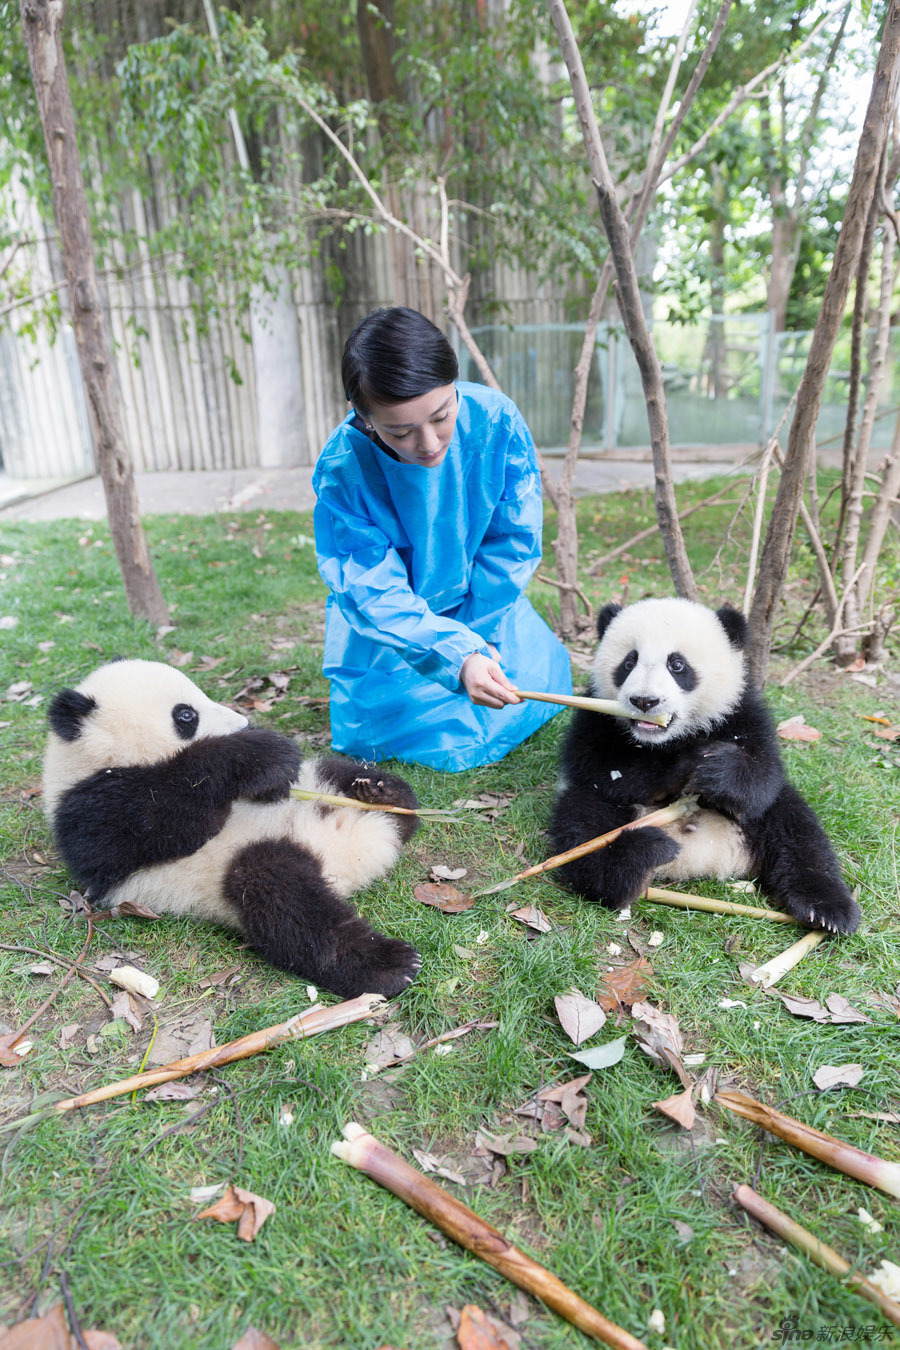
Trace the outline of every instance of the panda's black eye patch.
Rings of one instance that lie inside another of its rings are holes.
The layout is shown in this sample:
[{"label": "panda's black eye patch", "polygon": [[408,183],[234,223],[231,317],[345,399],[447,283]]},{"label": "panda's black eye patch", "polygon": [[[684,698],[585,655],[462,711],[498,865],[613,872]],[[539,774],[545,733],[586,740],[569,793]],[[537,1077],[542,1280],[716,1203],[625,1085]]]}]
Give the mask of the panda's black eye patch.
[{"label": "panda's black eye patch", "polygon": [[181,703],[174,706],[172,710],[172,718],[177,735],[182,739],[189,740],[193,738],[199,724],[199,715],[196,709],[190,705]]},{"label": "panda's black eye patch", "polygon": [[695,671],[688,661],[679,652],[672,652],[667,659],[667,668],[678,686],[686,692],[692,692],[697,686],[697,677]]},{"label": "panda's black eye patch", "polygon": [[628,676],[634,669],[638,660],[638,653],[636,649],[632,649],[625,657],[613,673],[613,683],[617,688],[621,687]]}]

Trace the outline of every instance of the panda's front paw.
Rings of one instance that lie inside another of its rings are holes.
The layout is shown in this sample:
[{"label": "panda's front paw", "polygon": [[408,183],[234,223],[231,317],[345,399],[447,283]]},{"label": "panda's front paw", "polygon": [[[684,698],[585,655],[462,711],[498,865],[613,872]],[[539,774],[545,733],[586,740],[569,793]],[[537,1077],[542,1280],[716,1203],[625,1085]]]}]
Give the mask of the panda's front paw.
[{"label": "panda's front paw", "polygon": [[275,802],[287,798],[292,784],[296,781],[302,760],[301,752],[294,742],[278,733],[262,728],[250,728],[234,734],[234,740],[242,739],[239,761],[234,768],[240,780],[238,795],[259,803]]},{"label": "panda's front paw", "polygon": [[747,758],[743,750],[733,742],[722,741],[710,745],[704,749],[687,783],[686,792],[702,797],[705,804],[731,811],[738,807],[742,796],[740,785],[747,768]]}]

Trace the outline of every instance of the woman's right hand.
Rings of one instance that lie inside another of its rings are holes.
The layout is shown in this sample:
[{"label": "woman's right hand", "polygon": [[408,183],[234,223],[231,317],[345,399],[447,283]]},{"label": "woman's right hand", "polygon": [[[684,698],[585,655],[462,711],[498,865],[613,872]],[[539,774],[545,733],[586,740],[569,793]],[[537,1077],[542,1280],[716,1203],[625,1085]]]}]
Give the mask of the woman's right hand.
[{"label": "woman's right hand", "polygon": [[490,656],[475,652],[469,655],[465,660],[460,670],[460,680],[473,704],[495,708],[501,708],[507,705],[521,702],[515,687],[506,676],[498,662]]}]

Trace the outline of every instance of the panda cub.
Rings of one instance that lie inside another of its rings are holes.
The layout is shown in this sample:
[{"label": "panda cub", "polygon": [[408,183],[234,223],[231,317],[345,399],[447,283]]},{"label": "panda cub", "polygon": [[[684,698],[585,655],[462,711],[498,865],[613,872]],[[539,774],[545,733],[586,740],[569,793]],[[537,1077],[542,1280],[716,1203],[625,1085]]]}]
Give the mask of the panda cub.
[{"label": "panda cub", "polygon": [[670,715],[668,726],[578,710],[562,748],[560,778],[551,829],[554,852],[562,852],[686,795],[698,795],[698,812],[669,826],[627,830],[611,844],[559,869],[567,883],[586,898],[618,909],[637,899],[650,884],[699,877],[753,877],[771,900],[803,924],[840,933],[852,933],[859,924],[859,910],[842,878],[836,857],[813,811],[785,778],[773,725],[761,696],[749,685],[743,652],[748,629],[743,615],[727,606],[715,611],[685,599],[646,599],[626,608],[607,604],[596,620],[599,642],[592,665],[590,694],[615,699],[631,711]]},{"label": "panda cub", "polygon": [[288,796],[292,785],[353,797],[366,803],[418,806],[409,784],[374,767],[333,756],[303,762],[296,744],[271,730],[248,727],[245,716],[212,701],[181,671],[153,661],[121,660],[100,667],[75,689],[64,689],[51,701],[43,780],[45,807],[61,856],[93,904],[107,908],[129,900],[157,911],[217,921],[241,931],[248,945],[268,961],[347,998],[365,992],[397,995],[415,978],[421,960],[411,945],[379,934],[346,903],[348,897],[388,871],[417,827],[417,818],[298,800]]}]

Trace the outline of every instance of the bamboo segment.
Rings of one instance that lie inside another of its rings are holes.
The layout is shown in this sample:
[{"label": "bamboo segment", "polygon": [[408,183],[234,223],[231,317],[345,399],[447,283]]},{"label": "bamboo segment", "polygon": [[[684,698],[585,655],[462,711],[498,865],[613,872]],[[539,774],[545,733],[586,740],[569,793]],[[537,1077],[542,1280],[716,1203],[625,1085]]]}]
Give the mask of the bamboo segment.
[{"label": "bamboo segment", "polygon": [[516,692],[520,698],[551,703],[621,717],[632,720],[639,720],[663,727],[668,726],[671,720],[671,714],[655,714],[629,710],[616,701],[585,696],[553,694],[517,689]]},{"label": "bamboo segment", "polygon": [[292,1040],[302,1039],[350,1024],[369,1016],[386,1002],[384,996],[377,994],[363,994],[358,997],[327,1008],[310,1009],[307,1013],[295,1015],[283,1023],[259,1030],[220,1046],[101,1087],[81,1095],[56,1102],[53,1109],[57,1112],[64,1112],[92,1104],[142,1088],[166,1082],[251,1056]]},{"label": "bamboo segment", "polygon": [[728,1109],[760,1126],[843,1173],[882,1190],[900,1200],[900,1165],[867,1153],[766,1106],[746,1094],[735,1091],[717,1092],[715,1100]]},{"label": "bamboo segment", "polygon": [[781,923],[796,924],[796,920],[791,916],[783,912],[687,893],[683,893],[651,887],[640,897],[655,903],[707,912],[767,919]]},{"label": "bamboo segment", "polygon": [[470,893],[475,899],[507,890],[520,881],[556,868],[600,849],[611,843],[627,830],[670,823],[696,809],[696,797],[684,797],[668,806],[638,818],[560,854],[552,856],[541,863],[528,868],[511,878],[494,886]]},{"label": "bamboo segment", "polygon": [[757,968],[750,975],[750,980],[764,988],[771,987],[800,962],[807,953],[813,950],[825,940],[828,934],[823,931],[810,931],[783,952]]},{"label": "bamboo segment", "polygon": [[462,1246],[478,1256],[515,1284],[537,1297],[547,1306],[585,1333],[617,1350],[648,1350],[643,1343],[607,1319],[573,1292],[552,1273],[508,1242],[498,1231],[436,1183],[408,1164],[355,1122],[344,1125],[344,1140],[334,1142],[330,1149],[338,1158],[361,1171],[396,1195]]},{"label": "bamboo segment", "polygon": [[846,1285],[876,1305],[885,1317],[895,1325],[900,1326],[900,1306],[880,1289],[860,1275],[852,1273],[852,1267],[835,1249],[823,1243],[810,1232],[762,1197],[745,1183],[735,1188],[734,1197],[748,1213],[780,1237],[800,1248],[819,1266],[838,1276],[850,1275]]},{"label": "bamboo segment", "polygon": [[354,798],[308,789],[292,787],[289,794],[295,800],[320,801],[329,805],[354,808],[365,811],[377,811],[383,813],[456,820],[460,818],[452,811],[435,808],[406,808],[394,805],[367,803]]}]

